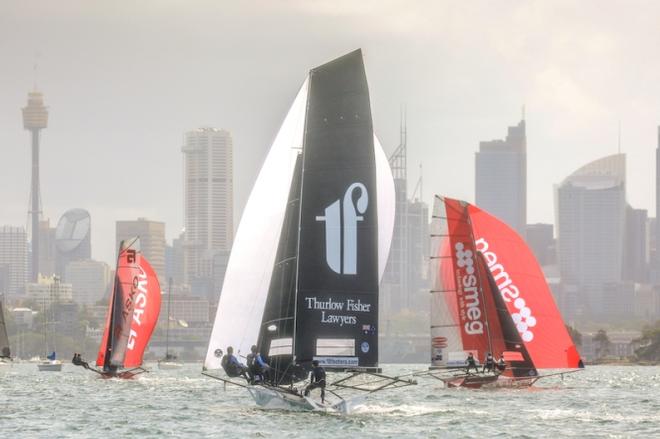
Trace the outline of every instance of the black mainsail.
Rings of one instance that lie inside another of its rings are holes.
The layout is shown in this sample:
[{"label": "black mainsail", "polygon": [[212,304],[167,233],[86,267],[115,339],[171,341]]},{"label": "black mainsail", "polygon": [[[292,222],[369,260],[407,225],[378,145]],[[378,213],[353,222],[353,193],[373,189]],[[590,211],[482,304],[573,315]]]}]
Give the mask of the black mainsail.
[{"label": "black mainsail", "polygon": [[374,141],[368,86],[361,51],[357,50],[311,71],[303,151],[303,170],[294,348],[295,359],[302,364],[316,358],[327,367],[376,367],[378,360],[378,227]]},{"label": "black mainsail", "polygon": [[0,300],[0,358],[10,358],[11,354],[8,335],[6,327],[6,324],[4,316],[3,302],[4,301]]}]

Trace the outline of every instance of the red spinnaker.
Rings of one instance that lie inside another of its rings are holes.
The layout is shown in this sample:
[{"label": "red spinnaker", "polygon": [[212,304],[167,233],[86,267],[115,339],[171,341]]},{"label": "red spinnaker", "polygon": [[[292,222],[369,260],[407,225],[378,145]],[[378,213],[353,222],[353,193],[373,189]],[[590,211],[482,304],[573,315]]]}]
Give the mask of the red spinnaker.
[{"label": "red spinnaker", "polygon": [[493,216],[475,206],[470,205],[468,210],[476,243],[476,250],[482,253],[504,300],[519,333],[531,357],[536,368],[577,368],[580,360],[579,354],[566,328],[538,262],[529,248],[520,236],[511,228]]},{"label": "red spinnaker", "polygon": [[157,323],[160,311],[161,301],[161,291],[158,279],[153,269],[145,257],[141,256],[139,265],[140,271],[137,277],[137,283],[134,283],[135,287],[135,293],[133,297],[133,316],[124,361],[124,368],[137,367],[142,364],[144,352],[151,337]]},{"label": "red spinnaker", "polygon": [[104,332],[96,362],[97,366],[105,368],[112,367],[122,368],[137,367],[141,365],[144,351],[156,325],[160,311],[161,293],[160,286],[156,275],[152,267],[140,252],[129,246],[121,250],[118,259],[113,291],[111,295]]}]

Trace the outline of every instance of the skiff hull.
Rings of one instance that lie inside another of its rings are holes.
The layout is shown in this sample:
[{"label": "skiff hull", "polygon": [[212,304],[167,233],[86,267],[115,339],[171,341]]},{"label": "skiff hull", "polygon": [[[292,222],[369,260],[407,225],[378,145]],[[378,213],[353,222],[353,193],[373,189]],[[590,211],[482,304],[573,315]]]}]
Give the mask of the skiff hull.
[{"label": "skiff hull", "polygon": [[358,403],[358,399],[354,400],[343,400],[334,404],[322,404],[308,397],[300,395],[276,390],[261,386],[248,386],[247,389],[259,407],[266,409],[301,411],[318,411],[335,412],[345,414],[350,413],[354,407]]},{"label": "skiff hull", "polygon": [[539,377],[521,378],[515,378],[499,375],[489,375],[485,376],[471,375],[466,375],[464,376],[459,376],[443,379],[442,380],[448,388],[456,388],[461,387],[473,389],[492,388],[520,388],[529,387],[534,384]]}]

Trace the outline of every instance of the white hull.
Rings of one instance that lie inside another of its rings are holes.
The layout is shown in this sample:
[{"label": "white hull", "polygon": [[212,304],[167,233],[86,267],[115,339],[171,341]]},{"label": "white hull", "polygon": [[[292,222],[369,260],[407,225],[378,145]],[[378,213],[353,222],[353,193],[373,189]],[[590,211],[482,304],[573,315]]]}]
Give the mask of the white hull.
[{"label": "white hull", "polygon": [[296,411],[322,411],[346,414],[351,412],[353,408],[361,403],[362,398],[357,398],[349,400],[342,400],[333,404],[323,404],[310,398],[305,396],[278,391],[261,386],[248,386],[247,389],[259,407],[267,409],[289,410]]},{"label": "white hull", "polygon": [[52,361],[47,361],[37,364],[39,372],[40,371],[53,372],[58,372],[62,370],[62,364],[59,360],[56,360]]},{"label": "white hull", "polygon": [[161,370],[172,370],[181,369],[183,366],[183,364],[178,362],[165,361],[162,361],[158,362],[158,368]]}]

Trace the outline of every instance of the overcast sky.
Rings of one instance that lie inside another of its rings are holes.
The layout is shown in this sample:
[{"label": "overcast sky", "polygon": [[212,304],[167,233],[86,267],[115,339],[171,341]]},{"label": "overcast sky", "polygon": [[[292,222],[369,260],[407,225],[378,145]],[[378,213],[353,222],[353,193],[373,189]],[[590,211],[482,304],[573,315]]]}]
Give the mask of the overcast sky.
[{"label": "overcast sky", "polygon": [[238,219],[264,156],[308,70],[358,47],[363,49],[371,94],[375,128],[389,154],[398,144],[400,106],[407,106],[410,190],[419,176],[419,163],[423,163],[425,201],[434,193],[474,200],[474,155],[480,141],[505,137],[506,127],[520,121],[522,105],[526,106],[528,145],[528,222],[553,222],[553,186],[586,162],[617,151],[619,121],[622,151],[627,153],[629,203],[654,215],[655,152],[660,114],[660,1],[368,1],[180,1],[0,0],[0,224],[26,225],[30,178],[29,134],[22,129],[21,112],[34,81],[33,64],[38,61],[37,82],[50,110],[49,126],[43,134],[41,171],[44,214],[55,224],[66,208],[83,207],[92,213],[93,257],[110,262],[114,256],[114,221],[142,216],[166,222],[168,241],[183,227],[181,143],[184,131],[201,126],[223,127],[234,134],[236,215]]}]

